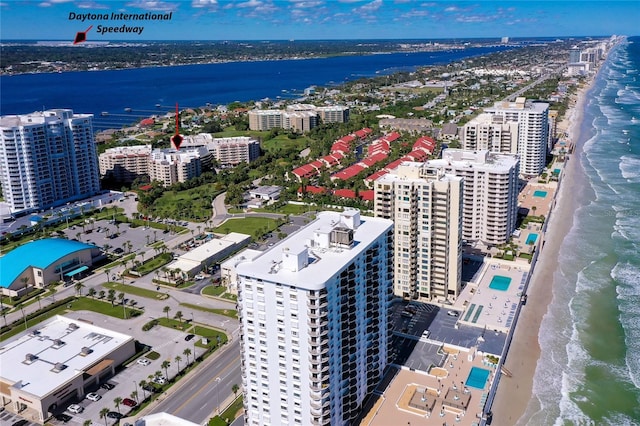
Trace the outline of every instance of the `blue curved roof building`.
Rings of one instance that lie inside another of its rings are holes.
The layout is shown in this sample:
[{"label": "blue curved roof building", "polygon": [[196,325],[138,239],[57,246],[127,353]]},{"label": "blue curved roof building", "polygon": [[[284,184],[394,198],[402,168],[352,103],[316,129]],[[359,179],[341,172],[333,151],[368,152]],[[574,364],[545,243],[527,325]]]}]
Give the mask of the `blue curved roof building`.
[{"label": "blue curved roof building", "polygon": [[[58,262],[68,256],[86,250],[98,250],[97,246],[75,241],[55,238],[57,239],[44,239],[33,241],[16,248],[0,258],[0,288],[8,288],[29,268],[35,268],[46,270],[53,266],[57,266]],[[37,280],[34,279],[28,284],[33,285]]]}]

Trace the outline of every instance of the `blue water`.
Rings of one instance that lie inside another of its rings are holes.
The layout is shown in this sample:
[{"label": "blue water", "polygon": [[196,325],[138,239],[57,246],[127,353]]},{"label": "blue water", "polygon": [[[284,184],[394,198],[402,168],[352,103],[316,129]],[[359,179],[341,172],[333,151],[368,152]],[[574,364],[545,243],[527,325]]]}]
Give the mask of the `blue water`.
[{"label": "blue water", "polygon": [[538,234],[534,233],[530,233],[527,238],[526,241],[526,245],[533,244],[537,241]]},{"label": "blue water", "polygon": [[495,275],[492,279],[489,285],[489,288],[496,290],[502,291],[506,291],[509,287],[511,282],[511,278],[509,277],[502,276],[498,275]]},{"label": "blue water", "polygon": [[490,370],[485,369],[477,367],[472,367],[467,379],[465,383],[466,386],[471,387],[478,389],[484,389],[485,385],[490,373]]},{"label": "blue water", "polygon": [[536,190],[535,192],[534,190],[533,196],[536,197],[545,198],[547,195],[547,191],[540,190]]},{"label": "blue water", "polygon": [[[46,108],[71,108],[77,112],[97,114],[94,121],[96,128],[107,127],[111,122],[130,123],[141,117],[172,111],[177,101],[181,107],[199,107],[208,104],[227,104],[234,101],[259,100],[265,98],[288,97],[293,92],[300,94],[304,89],[312,85],[325,87],[364,77],[390,74],[401,70],[410,71],[419,66],[448,63],[459,59],[507,49],[498,45],[494,47],[473,48],[462,51],[381,54],[361,56],[341,56],[328,58],[296,60],[241,62],[88,72],[72,72],[57,74],[31,74],[0,77],[1,96],[0,111],[2,115],[27,113]],[[108,117],[99,116],[103,111],[111,113]],[[132,113],[125,113],[124,108],[132,108]]]},{"label": "blue water", "polygon": [[587,97],[576,153],[571,156],[575,173],[574,186],[561,189],[561,197],[573,197],[577,204],[572,220],[572,227],[562,242],[558,258],[559,266],[553,278],[553,299],[541,326],[539,337],[541,352],[534,379],[533,397],[519,425],[640,425],[640,38],[634,36],[610,53]]}]

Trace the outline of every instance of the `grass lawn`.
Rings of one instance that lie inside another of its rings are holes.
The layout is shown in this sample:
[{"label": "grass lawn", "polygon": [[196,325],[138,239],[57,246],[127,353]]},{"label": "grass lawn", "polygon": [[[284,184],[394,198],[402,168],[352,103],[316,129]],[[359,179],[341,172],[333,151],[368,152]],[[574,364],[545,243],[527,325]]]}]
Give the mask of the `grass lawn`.
[{"label": "grass lawn", "polygon": [[[236,418],[238,413],[243,407],[243,399],[240,395],[227,409],[218,416],[215,416],[209,420],[208,426],[226,426]],[[229,422],[225,421],[226,418]]]},{"label": "grass lawn", "polygon": [[214,229],[214,232],[219,233],[227,234],[231,232],[237,232],[251,235],[255,238],[260,236],[264,233],[272,231],[277,228],[277,221],[274,219],[259,217],[248,217],[241,219],[232,219],[228,220],[220,226]]},{"label": "grass lawn", "polygon": [[166,316],[161,318],[157,318],[158,322],[158,324],[163,326],[169,328],[177,329],[183,331],[184,331],[192,326],[191,325],[183,320],[182,323],[178,320],[170,318],[168,319],[167,320]]},{"label": "grass lawn", "polygon": [[237,318],[237,311],[233,309],[222,309],[208,308],[188,303],[182,303],[179,305],[192,309],[200,310],[200,311],[213,313],[215,314],[227,316],[233,318]]},{"label": "grass lawn", "polygon": [[207,286],[202,289],[202,293],[206,295],[219,297],[220,296],[227,291],[225,286]]},{"label": "grass lawn", "polygon": [[167,191],[161,197],[157,199],[149,209],[149,213],[157,217],[166,217],[179,218],[187,220],[203,222],[211,218],[212,212],[211,200],[224,191],[216,184],[210,183],[183,191]]},{"label": "grass lawn", "polygon": [[154,270],[163,266],[169,263],[173,258],[172,253],[163,253],[143,262],[142,265],[136,268],[135,271],[142,275],[146,275]]},{"label": "grass lawn", "polygon": [[120,283],[114,282],[103,283],[103,286],[109,289],[114,289],[118,292],[123,292],[129,294],[157,300],[163,300],[169,297],[164,293],[154,291],[143,288],[137,287],[133,285],[124,285]]},{"label": "grass lawn", "polygon": [[86,310],[95,312],[125,320],[124,313],[125,309],[127,314],[127,319],[141,314],[142,311],[128,307],[124,308],[116,301],[113,306],[110,302],[84,297],[80,297],[80,298],[70,303],[67,307],[71,306],[69,309],[76,311],[81,310]]},{"label": "grass lawn", "polygon": [[210,328],[198,325],[194,325],[190,331],[194,334],[198,335],[198,336],[207,338],[211,343],[218,343],[223,344],[227,342],[227,338],[226,334],[220,331]]},{"label": "grass lawn", "polygon": [[229,293],[224,293],[221,297],[232,301],[237,302],[237,295]]},{"label": "grass lawn", "polygon": [[125,261],[129,261],[134,259],[137,255],[134,253],[130,253],[117,260],[106,265],[101,268],[104,269],[112,269],[120,265],[124,264]]},{"label": "grass lawn", "polygon": [[286,204],[283,206],[275,209],[267,208],[258,208],[252,209],[252,211],[259,212],[263,212],[287,214],[298,215],[305,213],[309,211],[318,211],[318,206],[314,205],[302,205],[290,204]]},{"label": "grass lawn", "polygon": [[285,134],[279,134],[275,138],[265,141],[263,141],[261,145],[264,150],[276,154],[284,150],[288,152],[293,149],[297,151],[300,151],[310,145],[310,140],[305,137],[299,137],[295,139],[291,139]]}]

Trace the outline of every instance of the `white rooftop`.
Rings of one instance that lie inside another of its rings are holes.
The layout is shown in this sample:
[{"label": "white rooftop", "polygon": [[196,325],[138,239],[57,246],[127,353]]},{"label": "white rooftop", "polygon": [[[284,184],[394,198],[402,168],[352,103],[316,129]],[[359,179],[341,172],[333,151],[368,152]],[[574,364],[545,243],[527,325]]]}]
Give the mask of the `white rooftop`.
[{"label": "white rooftop", "polygon": [[165,412],[160,412],[162,413],[151,414],[143,417],[135,421],[135,426],[198,426],[197,424]]},{"label": "white rooftop", "polygon": [[[47,322],[28,329],[29,333],[8,341],[3,342],[0,351],[1,366],[0,377],[3,382],[12,384],[33,395],[42,398],[62,384],[83,373],[122,345],[132,340],[132,337],[83,322],[57,315]],[[58,363],[65,367],[60,369],[55,368]]]},{"label": "white rooftop", "polygon": [[433,167],[452,167],[456,169],[465,169],[472,168],[478,170],[485,170],[497,172],[507,172],[511,169],[516,167],[519,160],[517,155],[491,152],[487,150],[466,150],[449,148],[442,151],[442,159],[428,160],[425,165]]},{"label": "white rooftop", "polygon": [[[238,275],[247,276],[288,285],[304,289],[313,290],[324,288],[327,281],[356,257],[366,250],[368,246],[393,226],[393,222],[386,219],[360,216],[358,210],[349,210],[343,213],[333,212],[320,212],[315,220],[297,232],[287,237],[262,255],[250,261],[240,262],[236,268]],[[352,246],[340,245],[328,245],[329,233],[336,228],[353,232],[353,242]]]}]

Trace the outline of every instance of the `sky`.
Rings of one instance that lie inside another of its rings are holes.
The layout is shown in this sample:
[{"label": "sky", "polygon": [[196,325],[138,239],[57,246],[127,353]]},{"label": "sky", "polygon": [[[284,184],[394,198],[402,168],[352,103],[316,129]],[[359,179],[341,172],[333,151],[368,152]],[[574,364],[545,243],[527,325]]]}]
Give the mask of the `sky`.
[{"label": "sky", "polygon": [[[98,0],[0,0],[0,40],[74,40],[76,33],[93,26],[86,34],[87,41],[135,40],[254,40],[369,39],[438,39],[461,38],[606,36],[611,35],[640,35],[640,1],[592,1],[586,0],[564,1],[496,1],[330,0],[138,0],[119,1]],[[170,21],[128,21],[111,19],[111,12],[132,14],[172,12]],[[129,27],[143,27],[135,32],[123,33],[116,32],[100,33],[106,29],[120,30],[123,25]],[[107,20],[86,14],[109,15]]]}]

